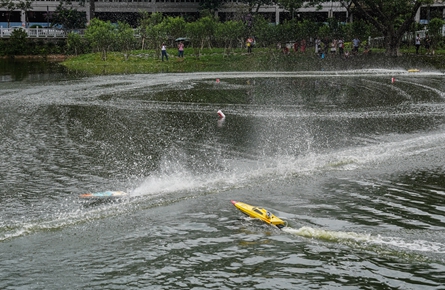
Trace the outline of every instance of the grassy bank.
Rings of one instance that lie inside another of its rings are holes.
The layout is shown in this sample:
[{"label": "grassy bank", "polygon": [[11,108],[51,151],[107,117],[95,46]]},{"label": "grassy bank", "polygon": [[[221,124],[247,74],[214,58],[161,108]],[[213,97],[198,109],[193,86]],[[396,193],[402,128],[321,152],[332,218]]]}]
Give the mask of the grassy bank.
[{"label": "grassy bank", "polygon": [[445,70],[445,55],[439,52],[434,55],[416,55],[412,53],[405,53],[399,57],[386,57],[382,51],[374,51],[368,55],[360,54],[346,58],[335,55],[328,55],[323,59],[315,55],[311,49],[304,53],[291,53],[287,56],[280,51],[272,49],[254,49],[253,54],[247,54],[245,50],[236,49],[229,55],[223,53],[223,49],[204,49],[199,57],[195,55],[193,49],[189,48],[185,50],[185,58],[178,58],[174,49],[169,50],[169,61],[163,61],[155,55],[154,51],[147,50],[143,51],[133,51],[126,61],[122,53],[109,53],[106,61],[102,60],[99,53],[82,55],[68,58],[62,64],[71,70],[94,75],[121,74],[154,73],[169,73],[219,71],[295,71],[344,70],[373,68],[406,69],[416,68],[424,70]]}]

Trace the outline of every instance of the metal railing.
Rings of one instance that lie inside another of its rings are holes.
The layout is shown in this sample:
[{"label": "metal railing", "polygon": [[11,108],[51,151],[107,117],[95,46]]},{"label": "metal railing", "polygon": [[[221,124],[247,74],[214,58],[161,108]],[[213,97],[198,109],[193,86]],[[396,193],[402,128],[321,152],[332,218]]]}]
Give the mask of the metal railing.
[{"label": "metal railing", "polygon": [[[1,28],[0,26],[0,38],[9,38],[14,30],[22,30],[27,33],[28,38],[66,38],[68,32],[64,30],[55,28],[24,28],[20,26],[15,26],[17,27]],[[84,31],[83,29],[78,29],[80,30],[71,30],[74,32],[83,35]]]}]

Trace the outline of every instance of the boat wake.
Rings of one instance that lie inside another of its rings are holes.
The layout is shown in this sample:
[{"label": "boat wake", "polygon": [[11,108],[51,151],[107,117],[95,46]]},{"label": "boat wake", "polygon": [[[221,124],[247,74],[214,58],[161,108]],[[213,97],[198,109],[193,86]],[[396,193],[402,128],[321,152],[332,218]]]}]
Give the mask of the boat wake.
[{"label": "boat wake", "polygon": [[295,229],[291,227],[286,227],[282,229],[283,232],[307,238],[330,242],[339,243],[355,246],[386,246],[420,252],[445,253],[445,244],[430,241],[420,240],[414,240],[410,242],[405,241],[401,238],[395,237],[384,237],[379,235],[375,236],[365,233],[348,232],[338,231],[333,231],[305,226],[298,229]]}]

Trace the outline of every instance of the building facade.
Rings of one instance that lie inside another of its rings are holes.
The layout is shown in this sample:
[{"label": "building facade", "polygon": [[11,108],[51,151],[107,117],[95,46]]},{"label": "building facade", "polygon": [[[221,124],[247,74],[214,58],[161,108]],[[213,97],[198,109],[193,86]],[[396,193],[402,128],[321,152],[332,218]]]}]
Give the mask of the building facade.
[{"label": "building facade", "polygon": [[[200,0],[96,0],[94,3],[94,16],[100,19],[115,22],[118,20],[125,21],[132,25],[136,25],[138,16],[141,11],[151,12],[160,12],[166,15],[175,16],[181,16],[195,18],[199,17],[199,5]],[[272,23],[279,23],[286,19],[297,17],[322,22],[328,18],[333,17],[343,22],[351,21],[350,16],[346,8],[342,6],[340,2],[336,1],[327,1],[323,4],[321,9],[311,8],[300,8],[291,15],[290,12],[285,10],[277,5],[273,5],[261,6],[258,12],[267,18]],[[30,26],[33,24],[39,24],[43,26],[51,24],[51,13],[55,11],[60,2],[57,0],[36,0],[32,1],[32,9],[26,12],[16,9],[10,12],[5,8],[0,8],[0,26],[7,27],[8,23],[12,26]],[[241,14],[247,15],[253,11],[246,11],[246,6],[242,3],[235,0],[226,0],[224,5],[216,14],[222,20],[236,19]],[[416,22],[427,24],[429,20],[435,17],[445,17],[445,3],[437,3],[420,8],[416,16]],[[90,8],[90,2],[86,2],[86,6],[80,6],[76,0],[71,3],[78,11],[82,11],[86,13],[87,23],[93,14]]]}]

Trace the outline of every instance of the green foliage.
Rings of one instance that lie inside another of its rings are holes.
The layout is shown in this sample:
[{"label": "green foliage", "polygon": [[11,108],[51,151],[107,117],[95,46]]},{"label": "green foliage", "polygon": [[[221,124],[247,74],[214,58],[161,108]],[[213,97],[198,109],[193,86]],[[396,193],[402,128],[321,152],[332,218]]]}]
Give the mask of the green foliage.
[{"label": "green foliage", "polygon": [[86,52],[85,47],[86,43],[84,42],[79,34],[72,32],[70,32],[67,36],[67,53],[77,55],[81,53],[85,53]]},{"label": "green foliage", "polygon": [[167,27],[163,17],[161,13],[155,13],[149,14],[144,12],[140,21],[140,26],[138,30],[141,37],[142,49],[146,49],[146,46],[151,49],[155,49],[155,53],[156,59],[160,57],[161,48],[162,44],[168,40]]},{"label": "green foliage", "polygon": [[16,5],[16,8],[22,11],[24,11],[23,12],[25,16],[25,22],[28,23],[29,21],[29,17],[28,12],[33,9],[32,4],[31,6],[32,2],[31,0],[21,0],[23,1],[19,1]]},{"label": "green foliage", "polygon": [[[393,0],[389,1],[373,0],[351,0],[352,6],[353,7],[352,12],[358,17],[364,20],[375,27],[376,30],[381,32],[385,40],[386,55],[397,56],[399,53],[399,49],[403,35],[408,32],[418,10],[422,4],[429,4],[433,3],[433,0]],[[360,31],[355,29],[354,33],[360,37]]]},{"label": "green foliage", "polygon": [[431,36],[432,44],[431,42],[432,47],[436,49],[439,48],[443,47],[444,43],[444,38],[442,35],[442,28],[445,23],[445,21],[441,19],[437,18],[432,18],[434,19],[431,19],[427,27],[428,27],[428,31],[430,36]]},{"label": "green foliage", "polygon": [[443,37],[442,38],[441,37],[439,41],[437,41],[437,43],[433,46],[437,49],[444,49],[445,47],[445,41]]},{"label": "green foliage", "polygon": [[256,40],[256,46],[260,46],[264,47],[269,46],[271,42],[272,44],[273,30],[273,26],[269,25],[269,21],[264,18],[264,17],[260,15],[255,15],[253,23],[253,27],[251,31],[252,35],[255,36]]},{"label": "green foliage", "polygon": [[309,2],[310,1],[298,0],[278,0],[278,2],[279,4],[287,9],[292,12],[299,8],[301,8],[305,2]]},{"label": "green foliage", "polygon": [[323,39],[325,38],[329,38],[331,36],[330,31],[331,33],[329,26],[325,25],[321,26],[320,26],[317,34],[319,38]]},{"label": "green foliage", "polygon": [[433,37],[435,37],[440,36],[442,32],[442,28],[445,23],[445,21],[441,19],[437,18],[432,18],[434,19],[431,19],[427,27],[428,27],[429,34]]},{"label": "green foliage", "polygon": [[25,30],[23,29],[16,29],[12,31],[9,41],[9,44],[6,51],[8,55],[12,56],[17,55],[25,55],[28,53],[27,38],[27,34]]},{"label": "green foliage", "polygon": [[228,55],[231,53],[233,47],[236,46],[236,42],[243,43],[244,38],[246,34],[246,28],[244,23],[240,21],[227,21],[223,23],[217,23],[215,34],[215,38],[219,41],[224,44],[224,53]]},{"label": "green foliage", "polygon": [[129,51],[135,48],[135,38],[133,29],[132,29],[128,23],[118,22],[117,30],[116,33],[117,33],[115,38],[116,40],[116,45],[115,49],[119,50],[124,52],[124,56],[125,60],[128,60]]},{"label": "green foliage", "polygon": [[101,53],[102,59],[106,61],[107,53],[110,49],[112,45],[115,41],[116,35],[116,28],[112,25],[110,21],[105,22],[95,18],[94,17],[85,32],[85,37],[91,45],[93,49]]},{"label": "green foliage", "polygon": [[317,34],[319,27],[322,24],[314,23],[308,20],[304,20],[303,22],[299,22],[299,29],[301,32],[300,38],[304,38],[309,39],[307,38],[313,37]]},{"label": "green foliage", "polygon": [[17,5],[14,0],[0,0],[0,8],[4,8],[7,11],[6,16],[8,24],[8,28],[10,25],[10,18],[12,13],[17,7]]},{"label": "green foliage", "polygon": [[[351,0],[341,2],[348,5],[350,12],[354,14],[354,22],[345,24],[339,22],[333,18],[328,19],[327,23],[317,23],[306,20],[302,21],[294,19],[275,25],[260,15],[254,13],[252,22],[247,25],[242,21],[228,21],[222,24],[210,13],[194,22],[188,22],[182,17],[165,17],[160,13],[153,13],[141,12],[137,33],[139,37],[135,38],[135,33],[127,23],[120,22],[116,25],[93,18],[83,38],[75,34],[68,34],[66,43],[68,52],[76,54],[92,51],[100,52],[102,59],[106,60],[108,51],[118,51],[123,52],[124,58],[128,60],[129,51],[135,48],[135,43],[139,42],[141,50],[150,49],[155,50],[155,56],[160,57],[160,49],[163,42],[172,45],[174,40],[179,37],[188,37],[197,57],[205,47],[211,48],[215,44],[225,47],[223,54],[228,54],[239,45],[241,47],[248,36],[255,37],[257,47],[274,47],[279,42],[284,43],[289,41],[313,38],[317,36],[324,38],[343,38],[347,41],[357,37],[363,42],[369,37],[384,36],[386,49],[392,55],[398,51],[403,34],[408,31],[414,31],[420,28],[418,24],[412,22],[413,14],[418,5],[431,3],[433,0],[393,0],[389,1],[375,0]],[[52,23],[63,25],[66,29],[81,28],[85,25],[85,12],[79,12],[72,7],[70,2],[62,1],[55,13]],[[16,54],[33,53],[39,51],[44,54],[58,50],[47,45],[41,49],[20,46],[20,40],[11,40],[12,45],[5,46],[9,54]],[[279,0],[279,4],[287,8],[291,11],[305,5],[316,6],[325,1]],[[444,22],[440,19],[433,19],[428,26],[434,44],[443,44],[443,39],[438,33]],[[253,9],[270,2],[270,0],[239,0]],[[200,2],[203,7],[207,5],[207,12],[217,9],[222,1],[205,0]],[[0,0],[0,5],[9,9],[7,5],[14,3],[9,0]],[[61,44],[59,51],[64,49]],[[238,16],[244,16],[241,12]]]},{"label": "green foliage", "polygon": [[294,35],[292,32],[292,26],[290,22],[286,21],[281,25],[274,26],[275,34],[275,42],[286,42],[294,39]]},{"label": "green foliage", "polygon": [[86,16],[85,12],[81,12],[71,6],[66,8],[64,5],[64,0],[58,6],[52,17],[51,21],[52,25],[61,25],[64,29],[69,30],[78,28],[79,29],[84,29],[86,21]]},{"label": "green foliage", "polygon": [[209,11],[209,14],[213,14],[222,6],[223,2],[224,1],[218,0],[201,0],[203,1],[199,1],[200,11],[207,10]]},{"label": "green foliage", "polygon": [[159,13],[154,12],[156,13],[152,13],[150,17],[149,16],[150,24],[154,25],[158,25],[162,23],[164,18],[162,14],[162,13],[157,12]]},{"label": "green foliage", "polygon": [[147,32],[147,27],[151,24],[150,21],[150,14],[147,13],[149,12],[144,11],[140,13],[139,24],[138,29],[137,27],[137,32],[140,37],[141,47],[142,50],[146,49],[145,48],[146,41],[148,37]]},{"label": "green foliage", "polygon": [[268,47],[275,47],[276,44],[280,42],[285,42],[293,40],[299,40],[304,39],[309,40],[309,38],[314,37],[319,34],[319,27],[323,27],[323,24],[314,23],[310,21],[306,20],[302,21],[298,21],[295,19],[287,21],[282,24],[278,25],[272,25],[265,19],[261,16],[255,16],[254,24],[253,29],[253,34],[256,38],[257,46]]},{"label": "green foliage", "polygon": [[363,39],[367,38],[370,34],[370,31],[369,26],[365,21],[361,20],[357,21],[355,21],[351,23],[351,28],[349,38],[353,39],[354,37],[358,37],[359,39]]},{"label": "green foliage", "polygon": [[344,34],[344,25],[334,18],[329,18],[328,21],[328,25],[330,32],[329,32],[331,37],[336,38],[342,37]]},{"label": "green foliage", "polygon": [[200,52],[204,47],[206,43],[211,47],[211,42],[215,34],[215,31],[217,27],[217,20],[211,17],[204,17],[194,22],[188,23],[186,25],[186,29],[187,35],[190,39],[192,45],[195,49],[195,56],[199,56]]},{"label": "green foliage", "polygon": [[200,51],[202,50],[203,42],[203,34],[204,28],[201,23],[197,22],[190,22],[192,23],[187,23],[186,26],[187,35],[189,38],[193,48],[194,48],[194,52],[197,57],[199,57]]},{"label": "green foliage", "polygon": [[201,48],[203,47],[205,41],[206,42],[207,42],[209,48],[211,47],[211,43],[215,33],[216,27],[216,26],[218,22],[215,18],[211,17],[203,17],[196,21],[200,24],[203,29],[202,34],[203,32],[203,40]]},{"label": "green foliage", "polygon": [[[143,55],[153,53],[153,51],[135,51],[128,61],[124,61],[121,53],[110,52],[107,62],[102,61],[99,53],[82,55],[68,59],[62,64],[79,72],[84,71],[90,74],[152,73],[183,72],[250,71],[330,71],[384,67],[404,67],[408,68],[415,67],[414,60],[421,67],[436,67],[442,71],[445,67],[445,51],[437,52],[434,57],[422,55],[413,56],[409,54],[396,58],[385,57],[382,53],[374,52],[370,55],[360,54],[346,60],[339,57],[328,57],[321,59],[311,51],[296,54],[286,55],[279,51],[266,48],[255,48],[254,54],[245,54],[245,49],[234,48],[231,57],[224,57],[223,48],[214,48],[210,49],[204,48],[200,58],[187,57],[180,61],[174,61],[162,62],[152,58],[148,59]],[[185,50],[185,55],[190,55],[193,49],[188,46]],[[409,66],[399,65],[405,63]]]},{"label": "green foliage", "polygon": [[168,33],[169,37],[176,39],[180,37],[186,37],[186,21],[181,17],[166,17],[163,22],[164,22],[164,26],[166,30]]}]

